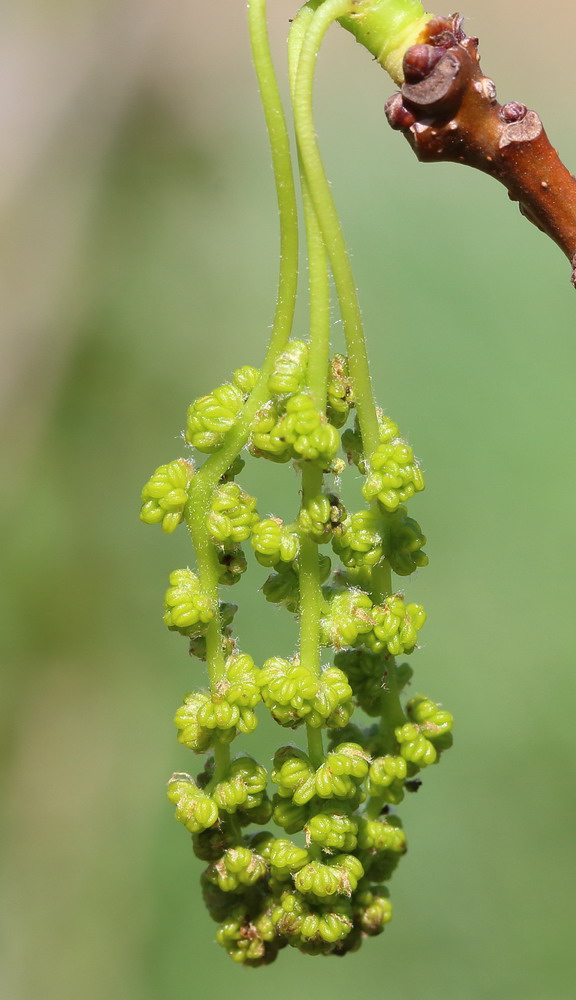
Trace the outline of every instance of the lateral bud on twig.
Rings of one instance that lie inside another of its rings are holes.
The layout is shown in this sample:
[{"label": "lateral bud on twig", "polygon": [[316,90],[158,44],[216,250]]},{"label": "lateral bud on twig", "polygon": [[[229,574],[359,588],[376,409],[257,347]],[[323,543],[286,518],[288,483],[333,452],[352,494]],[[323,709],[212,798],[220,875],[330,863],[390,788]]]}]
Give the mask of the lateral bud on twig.
[{"label": "lateral bud on twig", "polygon": [[387,101],[385,109],[390,126],[403,132],[421,162],[450,161],[466,164],[493,176],[505,185],[512,200],[518,201],[522,214],[558,244],[573,265],[572,281],[576,286],[576,179],[564,165],[550,142],[538,114],[519,102],[497,103],[495,83],[481,72],[478,53],[478,39],[465,35],[459,14],[448,18],[433,18],[425,28],[422,42],[407,49],[403,60],[404,83],[401,90]]}]

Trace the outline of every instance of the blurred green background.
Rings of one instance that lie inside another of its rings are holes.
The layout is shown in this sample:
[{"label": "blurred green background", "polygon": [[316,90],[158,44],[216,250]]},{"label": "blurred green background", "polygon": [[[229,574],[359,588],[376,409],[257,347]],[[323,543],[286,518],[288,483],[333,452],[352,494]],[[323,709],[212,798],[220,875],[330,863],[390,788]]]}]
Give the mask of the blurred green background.
[{"label": "blurred green background", "polygon": [[[259,364],[272,317],[276,278],[277,219],[269,157],[251,68],[243,2],[38,0],[2,1],[0,11],[2,177],[0,183],[4,538],[1,613],[6,654],[2,682],[3,871],[0,994],[8,1000],[164,1000],[226,991],[289,1000],[296,989],[324,1000],[340,1000],[367,991],[401,1000],[567,1000],[574,995],[574,744],[570,711],[575,696],[573,637],[576,467],[574,293],[561,252],[522,219],[495,182],[454,165],[420,166],[401,137],[389,131],[381,109],[392,85],[349,36],[334,28],[320,62],[316,113],[324,155],[353,255],[379,399],[413,443],[426,468],[428,489],[412,509],[429,537],[430,567],[407,582],[407,593],[430,611],[423,647],[413,659],[419,689],[442,701],[458,717],[456,746],[402,810],[411,848],[391,884],[396,918],[383,936],[342,961],[305,958],[286,949],[275,966],[255,971],[238,970],[215,943],[196,891],[200,868],[163,792],[168,776],[195,764],[175,741],[171,718],[183,692],[200,682],[184,641],[164,630],[160,609],[168,572],[191,559],[184,533],[167,538],[138,521],[139,490],[155,466],[178,456],[186,406],[243,363]],[[544,18],[527,17],[525,3],[468,0],[467,28],[481,37],[484,68],[496,78],[501,100],[519,99],[538,109],[567,163],[576,164],[573,89],[574,8],[565,2],[547,2]],[[255,658],[293,651],[293,622],[263,603],[258,570],[237,588],[239,635]],[[291,468],[255,464],[242,481],[259,493],[261,512],[272,512],[298,489]],[[272,41],[280,62],[292,2],[270,0]],[[250,742],[265,762],[285,736],[264,723]]]}]

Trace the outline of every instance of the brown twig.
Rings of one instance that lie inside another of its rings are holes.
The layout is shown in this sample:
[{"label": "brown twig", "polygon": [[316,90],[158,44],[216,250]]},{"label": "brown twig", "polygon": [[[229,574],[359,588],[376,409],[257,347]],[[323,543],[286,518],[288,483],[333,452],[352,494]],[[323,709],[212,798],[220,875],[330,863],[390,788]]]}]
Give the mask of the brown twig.
[{"label": "brown twig", "polygon": [[515,102],[499,105],[494,82],[482,74],[478,53],[478,39],[466,36],[462,29],[462,20],[457,14],[449,18],[434,18],[427,26],[423,42],[408,49],[404,58],[405,82],[401,91],[390,98],[385,107],[390,126],[402,131],[421,162],[450,161],[464,163],[496,177],[508,190],[510,198],[519,202],[522,213],[557,243],[570,260],[572,267],[572,280],[576,287],[576,179],[563,164],[548,138],[538,114]]}]

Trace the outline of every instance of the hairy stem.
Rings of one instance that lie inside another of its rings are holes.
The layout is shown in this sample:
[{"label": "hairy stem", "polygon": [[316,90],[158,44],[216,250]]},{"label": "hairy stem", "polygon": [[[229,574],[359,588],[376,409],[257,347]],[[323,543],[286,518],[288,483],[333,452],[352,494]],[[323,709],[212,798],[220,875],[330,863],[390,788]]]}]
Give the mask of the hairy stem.
[{"label": "hairy stem", "polygon": [[284,347],[291,333],[296,300],[298,267],[298,237],[297,208],[288,132],[270,52],[266,21],[266,0],[249,0],[248,8],[249,26],[253,56],[270,143],[280,220],[280,268],[277,301],[273,326],[267,352],[258,381],[243,409],[240,419],[226,437],[223,445],[216,454],[210,456],[195,476],[191,484],[187,518],[197,557],[199,575],[203,591],[214,599],[216,615],[207,632],[207,654],[211,683],[216,683],[224,669],[221,641],[221,621],[218,609],[218,568],[216,552],[206,529],[206,519],[214,492],[219,481],[238,455],[247,441],[255,414],[269,398],[267,385],[275,360]]},{"label": "hairy stem", "polygon": [[312,92],[317,55],[324,36],[333,21],[351,12],[355,6],[350,0],[326,0],[313,15],[303,39],[296,78],[293,103],[296,132],[300,156],[324,243],[329,257],[341,311],[361,431],[367,453],[373,452],[378,444],[378,421],[372,391],[362,319],[355,283],[346,246],[335,206],[323,166],[314,130]]}]

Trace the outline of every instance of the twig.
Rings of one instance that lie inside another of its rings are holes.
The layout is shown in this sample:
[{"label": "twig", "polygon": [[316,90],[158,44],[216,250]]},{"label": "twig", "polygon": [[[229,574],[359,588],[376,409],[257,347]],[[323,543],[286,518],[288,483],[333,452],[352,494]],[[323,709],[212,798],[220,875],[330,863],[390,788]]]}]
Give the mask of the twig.
[{"label": "twig", "polygon": [[393,95],[386,104],[386,114],[392,128],[402,130],[421,162],[452,161],[469,165],[495,177],[507,188],[511,199],[519,202],[521,213],[556,242],[570,260],[572,267],[572,282],[576,287],[576,178],[564,165],[550,142],[538,114],[515,101],[502,105],[497,102],[495,83],[481,72],[478,53],[478,39],[466,36],[462,29],[462,19],[456,14],[449,18],[435,18],[429,22],[422,37],[423,43],[408,48],[403,63],[405,81],[400,92]]}]

